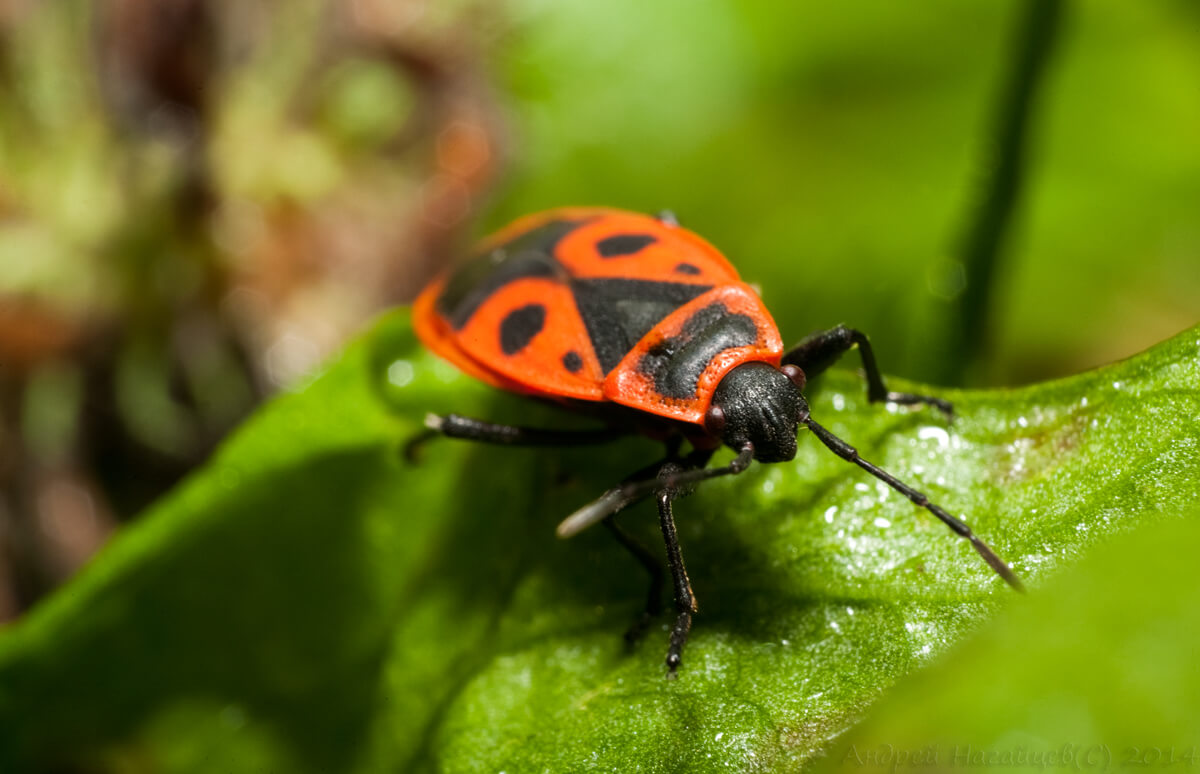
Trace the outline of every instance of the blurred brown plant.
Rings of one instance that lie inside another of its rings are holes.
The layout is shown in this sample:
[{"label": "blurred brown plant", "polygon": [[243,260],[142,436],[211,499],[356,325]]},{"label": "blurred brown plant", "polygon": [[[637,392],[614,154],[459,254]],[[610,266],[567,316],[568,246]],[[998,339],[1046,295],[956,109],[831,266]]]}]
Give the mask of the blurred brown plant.
[{"label": "blurred brown plant", "polygon": [[247,4],[206,0],[110,0],[101,4],[5,2],[0,8],[0,620],[11,618],[75,570],[102,543],[116,522],[131,517],[207,456],[217,442],[266,395],[307,373],[380,308],[408,300],[459,244],[503,157],[498,113],[481,64],[497,28],[487,3],[384,2],[380,0]]}]

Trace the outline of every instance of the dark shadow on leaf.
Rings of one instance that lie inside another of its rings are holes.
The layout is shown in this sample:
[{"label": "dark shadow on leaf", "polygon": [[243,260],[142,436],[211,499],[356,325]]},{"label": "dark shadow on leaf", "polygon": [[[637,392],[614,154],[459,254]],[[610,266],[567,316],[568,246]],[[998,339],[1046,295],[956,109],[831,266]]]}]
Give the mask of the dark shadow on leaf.
[{"label": "dark shadow on leaf", "polygon": [[[220,518],[195,518],[179,526],[181,534],[154,547],[157,553],[95,595],[88,618],[63,624],[55,643],[43,643],[39,653],[0,664],[0,716],[15,717],[18,708],[2,706],[15,697],[38,695],[39,702],[24,706],[24,723],[0,731],[4,753],[3,771],[19,771],[30,760],[71,759],[97,745],[132,736],[147,717],[176,703],[200,698],[233,705],[279,729],[317,769],[347,770],[368,722],[389,633],[378,617],[379,601],[362,569],[364,499],[383,459],[381,448],[362,448],[322,457],[230,490],[230,496],[208,506],[221,512]],[[136,665],[136,675],[121,665]]]}]

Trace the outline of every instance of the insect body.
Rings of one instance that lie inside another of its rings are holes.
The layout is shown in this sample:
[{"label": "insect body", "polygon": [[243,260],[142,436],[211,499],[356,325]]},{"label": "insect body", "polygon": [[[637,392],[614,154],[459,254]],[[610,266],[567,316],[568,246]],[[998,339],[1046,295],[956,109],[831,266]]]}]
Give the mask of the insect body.
[{"label": "insect body", "polygon": [[[564,208],[522,218],[486,241],[470,260],[430,283],[413,306],[416,331],[428,347],[469,374],[495,386],[586,412],[604,423],[602,429],[574,431],[496,425],[455,415],[428,417],[429,434],[511,445],[575,445],[604,442],[638,431],[666,441],[668,451],[662,461],[635,474],[564,520],[557,531],[563,538],[602,522],[650,573],[651,590],[645,611],[626,636],[635,639],[661,610],[662,563],[615,524],[614,514],[650,495],[656,499],[677,609],[667,657],[669,675],[677,669],[696,608],[676,534],[671,503],[684,489],[705,479],[743,472],[753,460],[778,463],[795,457],[798,427],[803,424],[832,452],[867,471],[933,514],[968,541],[1004,580],[1019,590],[1021,584],[1009,567],[961,521],[908,485],[859,456],[856,450],[813,420],[803,393],[804,384],[857,344],[863,361],[870,401],[930,405],[950,415],[951,405],[935,397],[887,391],[866,336],[843,326],[812,335],[786,353],[777,327],[757,294],[715,248],[665,214],[656,218],[612,209]],[[712,454],[723,444],[738,453],[726,466],[706,468]],[[680,453],[685,440],[692,451]]]}]

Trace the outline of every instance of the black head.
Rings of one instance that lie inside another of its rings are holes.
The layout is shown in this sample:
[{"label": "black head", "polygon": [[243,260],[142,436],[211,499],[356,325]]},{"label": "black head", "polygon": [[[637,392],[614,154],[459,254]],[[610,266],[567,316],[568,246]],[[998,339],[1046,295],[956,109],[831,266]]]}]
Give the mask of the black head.
[{"label": "black head", "polygon": [[785,366],[783,371],[760,361],[737,366],[726,375],[716,389],[706,421],[709,432],[720,436],[725,445],[740,450],[748,440],[754,447],[754,458],[762,462],[779,462],[793,459],[797,449],[796,437],[798,424],[808,416],[808,405],[801,392],[804,373],[794,366]]}]

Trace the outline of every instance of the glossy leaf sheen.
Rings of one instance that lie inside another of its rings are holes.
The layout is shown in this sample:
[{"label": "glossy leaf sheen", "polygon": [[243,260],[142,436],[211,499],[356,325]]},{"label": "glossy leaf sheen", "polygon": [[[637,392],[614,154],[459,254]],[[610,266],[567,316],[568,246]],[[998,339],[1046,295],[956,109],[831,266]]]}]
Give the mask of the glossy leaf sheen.
[{"label": "glossy leaf sheen", "polygon": [[1189,519],[1154,525],[1108,542],[1067,573],[1058,574],[1034,595],[1009,607],[935,669],[910,676],[827,754],[818,771],[860,770],[865,774],[911,768],[906,761],[917,761],[921,770],[992,769],[1031,771],[1064,770],[1192,770],[1200,759],[1200,672],[1195,668],[1200,630],[1200,590],[1195,581],[1194,547],[1200,544],[1200,510],[1192,506]]},{"label": "glossy leaf sheen", "polygon": [[[521,450],[436,440],[414,467],[397,452],[428,410],[561,427],[560,414],[477,386],[422,352],[398,311],[305,387],[267,406],[202,469],[116,540],[81,576],[0,636],[0,771],[84,758],[121,770],[202,771],[657,771],[774,770],[808,763],[866,716],[889,686],[938,657],[1016,596],[937,521],[803,436],[798,459],[709,484],[676,505],[681,538],[701,608],[678,680],[664,680],[665,632],[655,630],[630,654],[619,636],[643,603],[645,577],[601,529],[561,542],[552,533],[557,520],[657,454],[656,444],[638,438],[591,450]],[[964,519],[1025,577],[1035,598],[1049,576],[1095,545],[1150,522],[1180,518],[1200,495],[1196,417],[1200,415],[1200,328],[1130,360],[1064,381],[1012,391],[945,393],[960,413],[952,427],[930,411],[870,406],[853,371],[830,372],[810,392],[815,418]],[[643,505],[623,515],[624,524],[657,548],[653,510]]]}]

